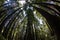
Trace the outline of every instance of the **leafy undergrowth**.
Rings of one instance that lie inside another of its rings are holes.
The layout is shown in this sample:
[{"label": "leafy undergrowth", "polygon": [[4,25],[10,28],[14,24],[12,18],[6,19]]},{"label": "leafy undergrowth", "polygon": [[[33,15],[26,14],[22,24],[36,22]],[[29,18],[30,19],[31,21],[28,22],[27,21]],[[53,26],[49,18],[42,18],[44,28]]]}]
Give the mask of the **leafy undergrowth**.
[{"label": "leafy undergrowth", "polygon": [[1,34],[0,36],[0,40],[6,40]]}]

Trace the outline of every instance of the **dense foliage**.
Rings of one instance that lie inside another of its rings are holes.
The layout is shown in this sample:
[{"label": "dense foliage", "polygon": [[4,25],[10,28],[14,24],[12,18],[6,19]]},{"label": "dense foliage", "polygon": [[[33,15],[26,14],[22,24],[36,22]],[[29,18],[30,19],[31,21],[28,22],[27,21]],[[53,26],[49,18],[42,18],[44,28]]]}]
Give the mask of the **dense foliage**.
[{"label": "dense foliage", "polygon": [[24,1],[20,0],[0,0],[1,4],[0,5],[0,40],[60,40],[60,30],[59,32],[60,28],[60,4],[59,6],[60,2],[60,1],[56,0],[22,0]]}]

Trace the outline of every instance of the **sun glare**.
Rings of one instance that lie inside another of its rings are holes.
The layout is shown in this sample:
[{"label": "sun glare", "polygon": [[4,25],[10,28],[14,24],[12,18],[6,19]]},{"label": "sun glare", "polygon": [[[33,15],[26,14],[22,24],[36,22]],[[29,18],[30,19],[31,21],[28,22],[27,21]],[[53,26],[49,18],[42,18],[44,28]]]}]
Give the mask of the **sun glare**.
[{"label": "sun glare", "polygon": [[26,3],[26,1],[24,0],[22,1],[17,1],[22,5]]}]

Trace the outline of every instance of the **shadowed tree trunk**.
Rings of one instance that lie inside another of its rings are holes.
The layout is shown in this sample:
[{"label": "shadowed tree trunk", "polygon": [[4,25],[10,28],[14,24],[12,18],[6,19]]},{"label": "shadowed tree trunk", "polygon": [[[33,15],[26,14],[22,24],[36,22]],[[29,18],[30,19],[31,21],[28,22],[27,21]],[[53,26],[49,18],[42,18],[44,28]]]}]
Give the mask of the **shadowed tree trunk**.
[{"label": "shadowed tree trunk", "polygon": [[28,17],[27,21],[28,20],[26,31],[26,32],[24,40],[35,40],[34,36],[33,27],[33,20],[34,16],[32,10],[29,8],[26,12],[27,14],[27,19]]}]

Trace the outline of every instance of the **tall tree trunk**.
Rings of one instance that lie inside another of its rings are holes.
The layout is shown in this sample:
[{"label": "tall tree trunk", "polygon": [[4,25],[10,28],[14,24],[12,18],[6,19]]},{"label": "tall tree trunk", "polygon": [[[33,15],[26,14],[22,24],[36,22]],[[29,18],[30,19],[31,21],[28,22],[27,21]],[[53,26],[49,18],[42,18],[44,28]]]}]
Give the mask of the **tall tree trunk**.
[{"label": "tall tree trunk", "polygon": [[27,13],[28,20],[27,18],[28,21],[26,30],[26,34],[24,40],[35,40],[34,36],[33,27],[33,15],[34,17],[32,10],[30,9],[28,9],[26,13]]}]

